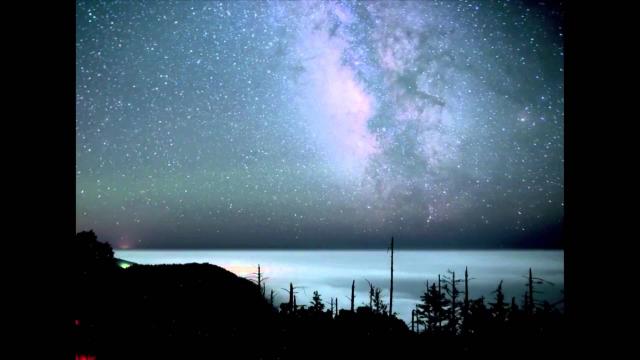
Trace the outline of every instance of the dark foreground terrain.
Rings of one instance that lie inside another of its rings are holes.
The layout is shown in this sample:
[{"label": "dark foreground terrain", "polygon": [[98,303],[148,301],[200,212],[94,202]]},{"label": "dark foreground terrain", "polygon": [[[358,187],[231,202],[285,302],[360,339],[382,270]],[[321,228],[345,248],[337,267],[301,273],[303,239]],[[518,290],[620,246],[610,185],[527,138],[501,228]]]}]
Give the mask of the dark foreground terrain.
[{"label": "dark foreground terrain", "polygon": [[70,245],[72,287],[69,302],[73,313],[69,316],[68,328],[72,336],[69,349],[69,358],[121,359],[186,358],[213,359],[405,359],[491,357],[506,358],[555,357],[564,353],[564,316],[548,303],[538,304],[526,300],[521,309],[514,300],[505,301],[499,285],[492,299],[469,299],[464,296],[464,286],[461,281],[444,277],[441,282],[426,289],[422,304],[416,310],[415,322],[409,326],[396,317],[387,314],[387,305],[379,298],[379,289],[371,287],[370,305],[336,313],[323,302],[319,293],[311,304],[296,304],[294,288],[290,301],[277,308],[270,303],[269,296],[255,283],[214,265],[200,264],[143,266],[134,264],[125,269],[119,266],[109,245],[99,242],[93,232],[80,232]]}]

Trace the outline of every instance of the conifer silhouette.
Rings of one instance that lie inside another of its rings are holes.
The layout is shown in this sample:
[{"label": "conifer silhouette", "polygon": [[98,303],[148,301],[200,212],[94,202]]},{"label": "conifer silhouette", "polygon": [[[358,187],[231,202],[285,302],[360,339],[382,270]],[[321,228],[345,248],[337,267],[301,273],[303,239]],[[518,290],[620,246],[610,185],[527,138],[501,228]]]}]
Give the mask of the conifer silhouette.
[{"label": "conifer silhouette", "polygon": [[439,291],[435,283],[433,283],[430,288],[427,281],[426,287],[428,288],[420,298],[423,302],[417,305],[418,311],[417,310],[418,323],[424,323],[426,327],[426,331],[430,333],[441,333],[442,322],[447,316],[445,307],[446,303],[445,295]]},{"label": "conifer silhouette", "polygon": [[495,295],[495,302],[490,303],[490,311],[493,325],[495,329],[501,329],[506,322],[508,309],[504,299],[505,298],[503,293],[502,288],[503,281],[501,280],[496,290],[494,291]]},{"label": "conifer silhouette", "polygon": [[308,309],[314,312],[318,312],[319,313],[324,311],[325,306],[322,301],[321,296],[318,292],[319,291],[315,291],[314,290],[310,308]]},{"label": "conifer silhouette", "polygon": [[458,328],[458,306],[457,308],[459,292],[457,284],[463,281],[460,279],[456,279],[454,271],[449,270],[448,273],[452,276],[444,276],[444,288],[445,292],[449,297],[448,301],[448,305],[447,327],[449,332],[456,335]]}]

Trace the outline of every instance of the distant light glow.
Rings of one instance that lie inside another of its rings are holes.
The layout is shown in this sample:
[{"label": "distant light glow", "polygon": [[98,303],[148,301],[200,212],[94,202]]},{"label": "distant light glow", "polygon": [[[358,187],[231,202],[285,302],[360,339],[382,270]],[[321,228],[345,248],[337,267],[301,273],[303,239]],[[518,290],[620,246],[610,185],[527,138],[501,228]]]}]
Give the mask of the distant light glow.
[{"label": "distant light glow", "polygon": [[75,359],[78,360],[96,360],[96,356],[94,355],[76,354]]}]

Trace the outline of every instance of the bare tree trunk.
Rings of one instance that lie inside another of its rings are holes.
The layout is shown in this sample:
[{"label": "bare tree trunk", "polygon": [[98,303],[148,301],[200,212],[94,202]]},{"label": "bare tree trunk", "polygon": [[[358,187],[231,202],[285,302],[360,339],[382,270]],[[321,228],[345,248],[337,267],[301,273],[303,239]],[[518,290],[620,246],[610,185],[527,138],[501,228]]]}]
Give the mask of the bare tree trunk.
[{"label": "bare tree trunk", "polygon": [[290,284],[289,297],[289,307],[291,312],[295,311],[294,310],[294,295],[293,286],[291,282]]},{"label": "bare tree trunk", "polygon": [[468,269],[469,268],[465,267],[465,277],[464,284],[465,282],[465,287],[464,294],[465,292],[464,300],[464,304],[462,320],[463,322],[462,327],[462,331],[466,333],[467,329],[469,312],[469,298],[468,277]]},{"label": "bare tree trunk", "polygon": [[390,291],[389,312],[390,317],[393,313],[393,282],[394,262],[394,239],[392,235],[391,244],[391,270],[390,287]]},{"label": "bare tree trunk", "polygon": [[258,280],[258,286],[261,291],[262,291],[261,275],[261,271],[259,263],[258,265],[258,274],[257,272]]},{"label": "bare tree trunk", "polygon": [[468,292],[469,294],[468,283],[468,270],[466,266],[465,269],[465,290],[464,305],[465,317],[469,309],[469,297]]},{"label": "bare tree trunk", "polygon": [[528,283],[529,293],[529,302],[530,306],[529,307],[530,315],[533,315],[534,310],[535,306],[533,292],[533,282],[532,271],[530,267],[529,272],[529,279]]},{"label": "bare tree trunk", "polygon": [[351,291],[350,308],[351,312],[354,312],[354,308],[355,290],[355,280],[353,280],[352,283]]},{"label": "bare tree trunk", "polygon": [[[441,294],[441,278],[439,273],[438,275],[438,295],[440,298]],[[438,326],[440,330],[442,327],[442,318],[443,317],[439,316],[439,322]]]},{"label": "bare tree trunk", "polygon": [[455,335],[456,331],[456,302],[457,292],[456,287],[455,272],[452,272],[452,280],[451,301],[451,317],[449,321],[452,326],[452,330]]},{"label": "bare tree trunk", "polygon": [[411,315],[411,331],[414,332],[415,332],[414,320],[415,314],[415,310],[412,310]]}]

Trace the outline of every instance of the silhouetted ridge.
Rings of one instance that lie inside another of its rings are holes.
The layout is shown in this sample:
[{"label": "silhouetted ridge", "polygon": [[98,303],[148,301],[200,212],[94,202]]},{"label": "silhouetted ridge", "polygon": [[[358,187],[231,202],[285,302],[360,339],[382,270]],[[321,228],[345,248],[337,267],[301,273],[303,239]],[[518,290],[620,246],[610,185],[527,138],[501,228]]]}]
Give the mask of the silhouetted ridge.
[{"label": "silhouetted ridge", "polygon": [[280,311],[273,307],[273,291],[266,297],[264,273],[258,268],[257,281],[242,278],[216,265],[195,263],[172,265],[143,265],[128,263],[124,266],[115,258],[110,245],[98,242],[94,232],[80,232],[71,243],[73,292],[68,295],[74,312],[69,322],[73,336],[72,352],[97,355],[97,359],[184,358],[193,357],[248,359],[271,359],[330,358],[403,359],[428,350],[429,356],[450,357],[477,355],[507,356],[525,350],[528,356],[553,354],[562,349],[564,318],[552,303],[538,301],[536,286],[545,282],[530,270],[523,283],[525,290],[521,308],[515,298],[505,299],[501,280],[489,298],[470,299],[468,295],[470,278],[467,269],[462,279],[452,272],[427,282],[424,293],[412,314],[411,327],[390,312],[382,289],[369,281],[369,299],[363,299],[363,305],[355,308],[355,280],[352,284],[349,309],[339,309],[337,299],[330,298],[328,307],[320,293],[315,291],[310,303],[302,304],[297,301],[298,287],[291,282],[287,290],[288,301],[280,304]]}]

